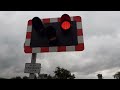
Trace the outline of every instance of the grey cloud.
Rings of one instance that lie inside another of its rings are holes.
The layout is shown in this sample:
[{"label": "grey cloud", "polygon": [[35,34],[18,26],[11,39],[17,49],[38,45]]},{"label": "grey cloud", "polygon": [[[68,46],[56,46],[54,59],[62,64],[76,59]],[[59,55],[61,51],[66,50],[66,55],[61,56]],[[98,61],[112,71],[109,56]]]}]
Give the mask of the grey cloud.
[{"label": "grey cloud", "polygon": [[[91,47],[86,47],[87,51],[85,52],[83,56],[84,60],[89,59],[86,61],[90,61],[85,63],[80,62],[85,65],[81,66],[78,64],[77,66],[76,64],[70,69],[74,72],[81,72],[85,74],[89,74],[97,72],[99,70],[111,69],[117,67],[119,67],[120,64],[119,59],[120,59],[119,54],[120,53],[119,50],[120,48],[117,46],[120,44],[119,39],[119,37],[115,38],[111,37],[107,38],[108,37],[101,37],[103,38],[99,37],[100,38],[96,37],[98,38],[90,38],[90,41],[85,44],[91,43],[91,46],[90,44],[88,45],[92,47],[90,48]],[[100,42],[96,43],[98,39],[98,41]],[[114,41],[112,44],[111,41]],[[83,71],[85,72],[82,72]]]},{"label": "grey cloud", "polygon": [[[60,66],[65,68],[69,70],[76,75],[77,78],[96,78],[96,72],[100,71],[103,72],[103,71],[109,74],[106,70],[113,72],[112,70],[114,67],[116,71],[119,70],[119,63],[120,65],[119,58],[120,60],[119,54],[120,36],[119,25],[120,17],[120,12],[94,12],[88,11],[90,12],[86,12],[76,11],[78,12],[72,11],[67,12],[69,11],[50,12],[50,11],[46,12],[42,11],[43,12],[29,12],[31,11],[25,12],[20,11],[18,12],[0,12],[0,46],[1,44],[0,51],[0,76],[9,77],[17,75],[29,75],[24,73],[24,67],[25,63],[29,63],[31,58],[31,54],[25,54],[24,51],[23,46],[25,39],[27,25],[27,21],[35,16],[38,16],[42,18],[53,17],[58,17],[62,15],[63,13],[67,13],[71,15],[71,16],[75,15],[79,15],[82,17],[82,21],[84,36],[85,50],[82,52],[75,52],[55,53],[43,53],[37,54],[37,63],[41,63],[42,64],[42,68],[41,73],[48,73],[53,74],[53,72],[57,66]],[[110,79],[110,76],[106,74],[106,78],[109,77]]]}]

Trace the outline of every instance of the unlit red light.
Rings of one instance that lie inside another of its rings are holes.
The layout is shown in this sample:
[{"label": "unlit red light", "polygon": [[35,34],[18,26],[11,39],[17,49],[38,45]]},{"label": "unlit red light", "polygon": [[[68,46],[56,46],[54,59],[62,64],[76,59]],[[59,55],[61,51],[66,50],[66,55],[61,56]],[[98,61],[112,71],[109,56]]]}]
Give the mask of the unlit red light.
[{"label": "unlit red light", "polygon": [[69,23],[71,22],[65,21],[61,24],[61,26],[64,30],[68,30],[69,29],[71,24]]}]

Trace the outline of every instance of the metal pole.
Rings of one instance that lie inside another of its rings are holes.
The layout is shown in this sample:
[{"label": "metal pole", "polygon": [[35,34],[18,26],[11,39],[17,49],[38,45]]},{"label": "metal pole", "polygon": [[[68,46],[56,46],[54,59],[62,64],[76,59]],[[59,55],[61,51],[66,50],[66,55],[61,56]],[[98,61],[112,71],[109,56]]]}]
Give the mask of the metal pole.
[{"label": "metal pole", "polygon": [[[37,63],[36,62],[37,53],[32,53],[31,62],[33,64]],[[30,73],[29,75],[29,79],[34,79],[36,74],[34,73]]]},{"label": "metal pole", "polygon": [[40,78],[41,66],[40,68],[40,72],[38,74],[38,79],[42,79]]}]

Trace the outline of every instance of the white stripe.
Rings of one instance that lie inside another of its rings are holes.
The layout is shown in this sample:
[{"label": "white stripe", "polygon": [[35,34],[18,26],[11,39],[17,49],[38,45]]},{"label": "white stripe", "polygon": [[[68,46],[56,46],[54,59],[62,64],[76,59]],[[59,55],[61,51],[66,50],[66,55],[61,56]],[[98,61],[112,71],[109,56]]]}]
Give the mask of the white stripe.
[{"label": "white stripe", "polygon": [[75,46],[66,46],[66,51],[75,51]]},{"label": "white stripe", "polygon": [[50,22],[58,22],[58,18],[50,18]]},{"label": "white stripe", "polygon": [[25,46],[30,46],[30,39],[26,39],[25,42]]},{"label": "white stripe", "polygon": [[40,49],[41,50],[38,46],[38,48],[32,48],[32,53],[40,53]]},{"label": "white stripe", "polygon": [[74,17],[71,17],[71,21],[74,21],[73,18]]},{"label": "white stripe", "polygon": [[32,32],[32,24],[31,26],[27,26],[27,32]]},{"label": "white stripe", "polygon": [[79,45],[80,43],[84,43],[83,38],[83,36],[78,36],[78,41]]},{"label": "white stripe", "polygon": [[82,29],[82,23],[81,22],[77,22],[77,29]]},{"label": "white stripe", "polygon": [[49,47],[49,52],[57,52],[57,47]]}]

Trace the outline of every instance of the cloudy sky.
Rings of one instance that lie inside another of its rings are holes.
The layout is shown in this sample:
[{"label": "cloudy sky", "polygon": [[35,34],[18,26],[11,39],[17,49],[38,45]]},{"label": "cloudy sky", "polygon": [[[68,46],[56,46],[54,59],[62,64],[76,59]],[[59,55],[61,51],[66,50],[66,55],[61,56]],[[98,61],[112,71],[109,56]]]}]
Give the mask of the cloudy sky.
[{"label": "cloudy sky", "polygon": [[113,75],[117,72],[120,71],[120,12],[118,11],[0,11],[0,77],[4,77],[8,78],[16,76],[25,76],[23,75],[30,76],[28,75],[30,74],[24,73],[25,63],[29,63],[31,60],[31,54],[26,54],[25,55],[23,46],[25,39],[26,34],[27,22],[28,20],[33,18],[33,17],[37,16],[41,18],[46,18],[59,17],[63,14],[66,13],[70,15],[71,16],[81,16],[82,18],[82,23],[84,38],[85,50],[81,52],[73,52],[53,53],[38,53],[37,56],[37,63],[41,63],[42,67],[41,69],[41,73],[45,73],[53,75],[53,72],[57,66],[59,66],[69,70],[73,73],[74,73],[77,79],[97,79],[97,75],[98,73],[102,73],[104,78],[107,79],[113,79]]}]

